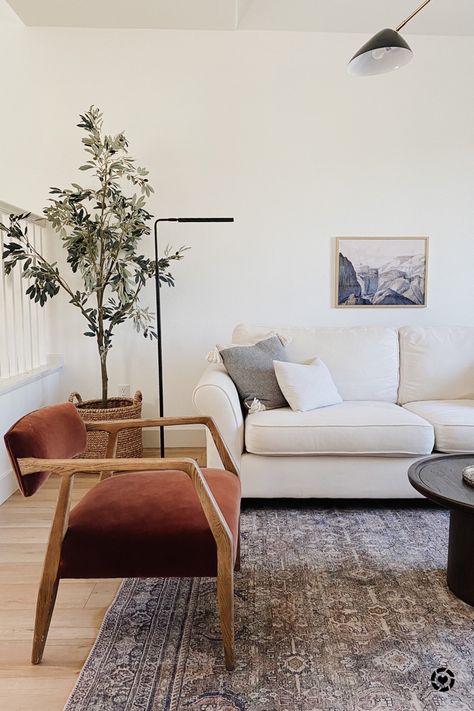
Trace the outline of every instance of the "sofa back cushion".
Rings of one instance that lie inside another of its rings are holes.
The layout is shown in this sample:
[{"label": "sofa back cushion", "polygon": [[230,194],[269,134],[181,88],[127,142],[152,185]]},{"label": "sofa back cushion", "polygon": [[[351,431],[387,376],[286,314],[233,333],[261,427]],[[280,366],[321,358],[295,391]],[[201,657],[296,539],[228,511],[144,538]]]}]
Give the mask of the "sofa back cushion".
[{"label": "sofa back cushion", "polygon": [[393,402],[397,400],[399,365],[399,351],[397,330],[393,328],[377,327],[347,327],[303,328],[287,326],[238,324],[233,333],[233,342],[241,344],[254,342],[263,338],[270,332],[276,332],[291,339],[285,350],[289,361],[303,363],[317,357],[324,361],[343,400],[372,400]]},{"label": "sofa back cushion", "polygon": [[399,333],[400,339],[400,377],[399,400],[401,404],[417,401],[434,400],[474,399],[474,327],[427,327],[411,326],[401,328]]}]

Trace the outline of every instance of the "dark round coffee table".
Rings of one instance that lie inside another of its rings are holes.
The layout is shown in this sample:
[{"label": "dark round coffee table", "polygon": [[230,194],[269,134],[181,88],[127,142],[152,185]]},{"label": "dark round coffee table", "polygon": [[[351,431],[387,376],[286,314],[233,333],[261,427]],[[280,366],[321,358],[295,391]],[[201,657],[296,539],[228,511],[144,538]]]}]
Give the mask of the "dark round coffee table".
[{"label": "dark round coffee table", "polygon": [[455,595],[474,607],[474,488],[463,482],[462,471],[466,466],[474,464],[474,454],[453,455],[435,455],[419,461],[411,465],[408,471],[409,480],[413,487],[427,498],[450,510],[450,520],[447,577],[448,586]]}]

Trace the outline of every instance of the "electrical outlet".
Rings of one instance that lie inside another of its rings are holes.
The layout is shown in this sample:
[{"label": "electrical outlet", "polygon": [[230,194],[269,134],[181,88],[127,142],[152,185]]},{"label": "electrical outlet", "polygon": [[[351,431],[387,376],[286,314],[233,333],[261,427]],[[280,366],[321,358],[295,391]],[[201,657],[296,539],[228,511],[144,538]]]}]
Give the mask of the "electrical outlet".
[{"label": "electrical outlet", "polygon": [[130,397],[130,385],[128,384],[119,384],[118,387],[118,393],[119,397]]}]

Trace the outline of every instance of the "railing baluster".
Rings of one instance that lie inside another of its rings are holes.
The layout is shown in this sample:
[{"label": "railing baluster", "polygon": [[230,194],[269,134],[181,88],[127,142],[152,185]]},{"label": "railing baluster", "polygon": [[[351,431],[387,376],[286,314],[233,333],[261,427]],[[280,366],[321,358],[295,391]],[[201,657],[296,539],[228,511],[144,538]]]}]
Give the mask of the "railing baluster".
[{"label": "railing baluster", "polygon": [[[31,330],[32,352],[32,358],[33,368],[41,366],[39,354],[39,327],[38,329],[39,321],[39,305],[32,300],[32,315]],[[30,238],[34,248],[37,249],[35,228],[32,224]]]},{"label": "railing baluster", "polygon": [[[39,360],[43,365],[46,361],[46,307],[39,308]],[[39,225],[38,224],[37,229],[39,233],[39,252],[44,256],[44,244],[45,228]]]},{"label": "railing baluster", "polygon": [[[7,315],[6,292],[5,277],[3,269],[3,264],[1,256],[3,253],[5,232],[0,231],[0,307],[0,319],[1,325],[0,348],[0,378],[6,378],[10,376],[10,370],[8,346],[8,333],[7,326],[8,324]],[[8,221],[8,217],[0,212],[0,220],[5,225]]]},{"label": "railing baluster", "polygon": [[5,321],[6,331],[6,340],[8,353],[9,373],[9,378],[18,374],[17,365],[17,346],[14,334],[14,296],[13,275],[9,274],[8,276],[5,276],[5,295],[6,317]]},{"label": "railing baluster", "polygon": [[[23,291],[24,285],[21,274],[22,264],[11,272],[13,312],[12,337],[16,346],[16,371],[18,374],[26,371],[26,366],[24,354],[25,348],[23,321]],[[25,227],[25,221],[23,221],[22,226]]]}]

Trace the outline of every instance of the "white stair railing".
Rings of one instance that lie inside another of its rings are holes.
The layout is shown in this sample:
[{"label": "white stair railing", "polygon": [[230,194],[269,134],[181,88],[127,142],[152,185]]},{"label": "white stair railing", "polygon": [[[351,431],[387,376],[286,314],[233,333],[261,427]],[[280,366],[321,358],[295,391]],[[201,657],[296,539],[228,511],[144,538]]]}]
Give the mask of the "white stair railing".
[{"label": "white stair railing", "polygon": [[[9,241],[7,233],[0,229],[0,379],[11,378],[28,372],[46,364],[46,335],[44,310],[39,304],[32,301],[26,293],[29,283],[22,277],[19,267],[15,268],[8,276],[4,273],[2,256],[4,243]],[[39,216],[31,214],[27,221],[29,237],[37,250],[43,254],[43,242],[46,230],[45,223]],[[9,214],[18,210],[0,202],[0,220],[5,226],[9,226]]]}]

